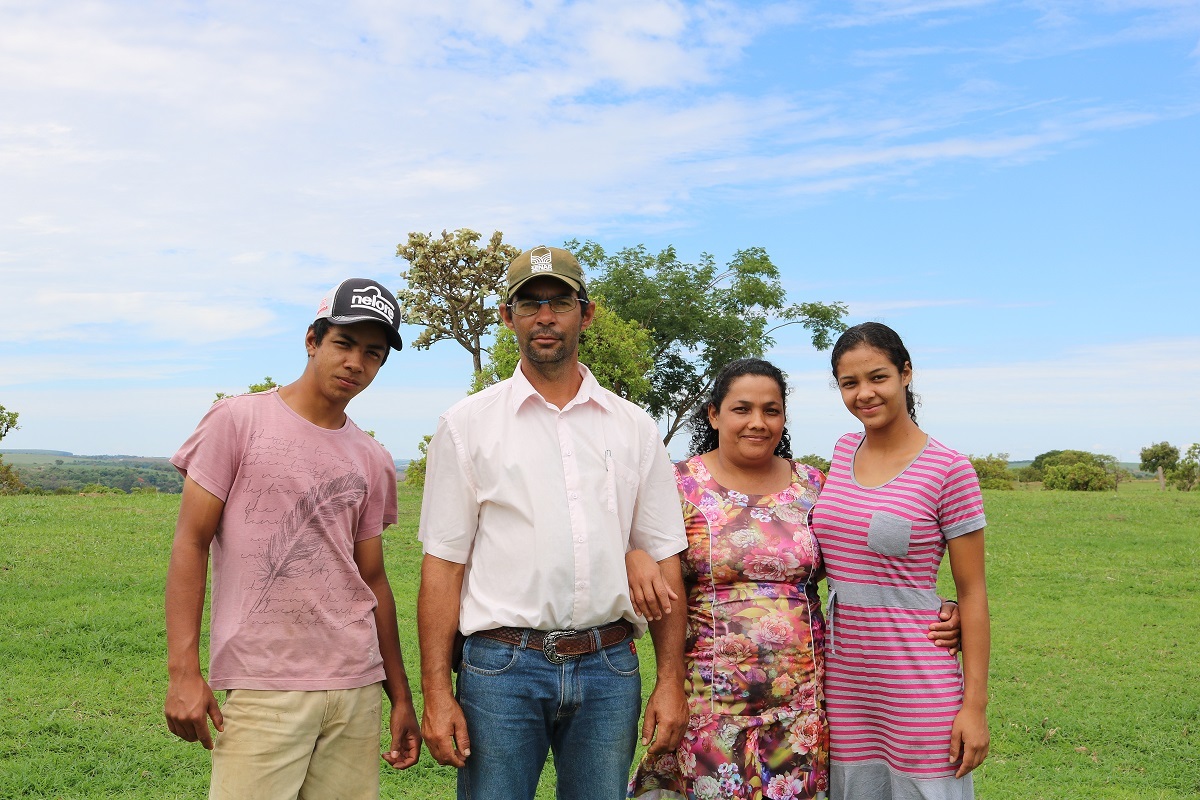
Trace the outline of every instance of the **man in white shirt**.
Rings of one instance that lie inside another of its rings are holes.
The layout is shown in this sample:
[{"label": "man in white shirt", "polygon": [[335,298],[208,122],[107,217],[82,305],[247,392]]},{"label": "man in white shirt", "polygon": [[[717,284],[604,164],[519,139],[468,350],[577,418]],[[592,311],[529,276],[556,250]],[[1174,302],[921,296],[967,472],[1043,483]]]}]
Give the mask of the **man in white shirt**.
[{"label": "man in white shirt", "polygon": [[[641,409],[602,388],[577,356],[579,337],[594,317],[577,260],[565,249],[540,247],[524,252],[509,265],[503,321],[516,334],[522,358],[513,377],[459,402],[442,416],[429,448],[419,536],[425,546],[418,609],[424,703],[423,736],[437,762],[458,767],[458,798],[532,798],[548,751],[554,752],[559,798],[622,798],[637,739],[641,684],[634,641],[647,627],[630,602],[624,557],[628,549],[641,548],[657,559],[675,595],[684,596],[678,554],[687,547],[673,472],[653,420]],[[641,737],[653,753],[671,752],[686,729],[688,713],[683,686],[684,613],[648,622],[657,657],[656,685],[647,703]],[[457,696],[451,680],[451,668],[459,669]],[[455,664],[457,634],[466,638]]]}]

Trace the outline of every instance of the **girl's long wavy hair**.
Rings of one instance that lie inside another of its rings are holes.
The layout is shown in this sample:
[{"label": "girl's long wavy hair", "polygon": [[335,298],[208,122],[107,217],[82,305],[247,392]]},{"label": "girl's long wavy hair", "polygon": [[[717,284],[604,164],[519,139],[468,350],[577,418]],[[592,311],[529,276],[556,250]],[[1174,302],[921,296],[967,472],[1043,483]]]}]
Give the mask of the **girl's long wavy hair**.
[{"label": "girl's long wavy hair", "polygon": [[[719,444],[718,431],[711,426],[708,417],[709,409],[719,410],[733,382],[738,378],[748,375],[766,376],[778,384],[786,415],[787,382],[785,374],[776,366],[762,359],[746,358],[731,361],[718,373],[708,398],[693,414],[690,424],[692,435],[690,443],[690,455],[698,455],[716,450]],[[785,425],[779,442],[773,454],[788,459],[792,458],[790,435]]]}]

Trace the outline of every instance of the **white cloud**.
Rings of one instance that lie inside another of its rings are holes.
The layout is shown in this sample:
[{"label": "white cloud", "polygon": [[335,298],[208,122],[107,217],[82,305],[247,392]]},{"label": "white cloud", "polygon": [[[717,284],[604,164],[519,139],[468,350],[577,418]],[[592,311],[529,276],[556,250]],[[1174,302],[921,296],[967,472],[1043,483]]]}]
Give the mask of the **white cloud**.
[{"label": "white cloud", "polygon": [[840,10],[825,20],[831,27],[843,27],[876,25],[919,17],[972,10],[996,4],[996,0],[854,0],[848,4],[851,8],[851,13],[845,13]]},{"label": "white cloud", "polygon": [[[25,391],[39,380],[142,381],[208,367],[197,342],[255,340],[295,329],[319,293],[344,274],[368,274],[398,283],[394,246],[408,231],[467,226],[523,244],[561,236],[718,235],[700,227],[763,208],[777,219],[831,194],[956,196],[963,183],[933,180],[937,170],[1029,164],[1117,131],[1195,116],[1195,102],[1176,84],[1146,82],[1146,91],[1123,97],[1097,82],[1041,84],[1009,70],[1016,61],[1174,37],[1192,47],[1199,27],[1195,2],[1041,2],[1016,6],[969,0],[792,4],[788,3],[466,0],[436,3],[365,0],[343,5],[138,4],[93,1],[6,3],[0,14],[0,208],[0,273],[9,303],[0,382]],[[855,302],[855,317],[967,302],[957,286],[951,299]],[[1050,375],[1008,365],[1012,388],[1051,380]],[[103,358],[71,352],[74,341],[113,343]],[[823,394],[819,406],[836,430],[845,427],[844,413]],[[990,430],[987,424],[964,430],[964,441]],[[1034,392],[1005,399],[1026,408]],[[778,40],[795,38],[796,53],[784,52]],[[841,42],[821,50],[818,35]],[[968,37],[950,24],[973,24]]]},{"label": "white cloud", "polygon": [[[1139,448],[1164,439],[1178,445],[1196,439],[1195,410],[1200,391],[1200,338],[1172,340],[1141,340],[1113,346],[1072,348],[1043,358],[968,364],[939,364],[918,369],[913,384],[922,402],[917,414],[924,431],[961,452],[976,454],[1007,452],[1014,459],[1030,458],[1051,449],[1089,449],[1117,456],[1121,461],[1137,461]],[[794,451],[828,455],[838,435],[861,428],[845,409],[824,365],[827,354],[814,354],[811,349],[783,347],[768,355],[789,374],[791,388],[788,411]],[[935,352],[921,356],[923,364],[938,360]]]}]

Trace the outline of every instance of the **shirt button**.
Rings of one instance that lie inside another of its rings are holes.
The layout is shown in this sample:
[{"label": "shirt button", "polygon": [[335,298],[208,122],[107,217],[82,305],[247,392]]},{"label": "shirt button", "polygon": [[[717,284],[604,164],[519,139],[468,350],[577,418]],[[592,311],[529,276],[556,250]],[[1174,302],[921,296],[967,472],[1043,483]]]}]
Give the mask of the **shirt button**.
[{"label": "shirt button", "polygon": [[571,492],[570,497],[571,500],[577,500],[579,495],[575,492]]}]

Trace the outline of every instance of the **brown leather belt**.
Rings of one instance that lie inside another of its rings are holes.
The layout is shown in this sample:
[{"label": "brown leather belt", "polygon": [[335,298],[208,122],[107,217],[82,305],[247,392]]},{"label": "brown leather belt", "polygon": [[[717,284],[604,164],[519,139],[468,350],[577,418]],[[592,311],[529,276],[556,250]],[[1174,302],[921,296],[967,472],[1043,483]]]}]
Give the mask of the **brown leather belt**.
[{"label": "brown leather belt", "polygon": [[[610,647],[623,641],[633,633],[635,627],[628,621],[623,619],[613,623],[583,630],[560,630],[544,631],[511,627],[503,627],[479,631],[473,635],[519,646],[527,633],[526,647],[541,651],[550,663],[563,664],[569,659],[596,652],[600,649]],[[595,633],[599,634],[599,647],[597,647]]]}]

